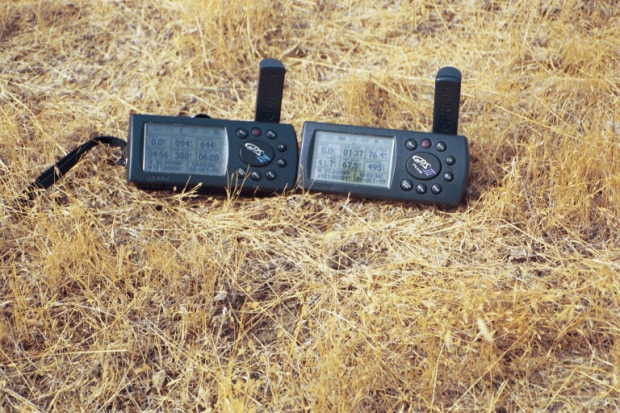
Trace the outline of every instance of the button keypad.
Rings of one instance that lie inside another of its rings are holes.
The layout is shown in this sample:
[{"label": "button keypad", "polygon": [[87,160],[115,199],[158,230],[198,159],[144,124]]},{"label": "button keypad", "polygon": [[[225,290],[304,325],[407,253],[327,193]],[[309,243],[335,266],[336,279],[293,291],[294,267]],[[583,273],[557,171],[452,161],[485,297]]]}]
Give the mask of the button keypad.
[{"label": "button keypad", "polygon": [[246,127],[240,127],[233,129],[235,135],[240,139],[239,146],[238,159],[243,166],[235,170],[235,175],[240,182],[244,181],[244,187],[270,188],[282,181],[290,181],[295,179],[292,167],[296,161],[295,154],[296,150],[294,138],[288,132],[282,131],[276,127],[269,128],[250,125]]},{"label": "button keypad", "polygon": [[[452,170],[444,171],[441,170],[456,164],[456,158],[448,152],[448,144],[446,141],[423,138],[419,140],[412,138],[406,138],[402,144],[406,150],[412,152],[407,155],[406,170],[413,179],[401,178],[398,185],[402,191],[413,191],[419,195],[431,194],[438,197],[442,196],[445,191],[444,187],[436,181],[441,180],[444,185],[455,181],[455,174]],[[441,157],[440,153],[445,153]]]}]

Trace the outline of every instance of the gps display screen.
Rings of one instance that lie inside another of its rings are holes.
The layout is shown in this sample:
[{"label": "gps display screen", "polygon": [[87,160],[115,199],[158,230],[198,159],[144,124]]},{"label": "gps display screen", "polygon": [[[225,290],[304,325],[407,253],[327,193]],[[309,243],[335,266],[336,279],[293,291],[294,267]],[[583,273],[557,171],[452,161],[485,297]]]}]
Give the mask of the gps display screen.
[{"label": "gps display screen", "polygon": [[216,127],[196,126],[150,123],[146,123],[144,133],[144,145],[143,168],[144,172],[191,174],[201,175],[224,176],[227,170],[228,154],[228,142],[225,127]]},{"label": "gps display screen", "polygon": [[315,134],[314,147],[311,165],[311,179],[316,181],[354,184],[390,188],[393,167],[394,149],[395,138],[391,137],[323,131],[319,130]]}]

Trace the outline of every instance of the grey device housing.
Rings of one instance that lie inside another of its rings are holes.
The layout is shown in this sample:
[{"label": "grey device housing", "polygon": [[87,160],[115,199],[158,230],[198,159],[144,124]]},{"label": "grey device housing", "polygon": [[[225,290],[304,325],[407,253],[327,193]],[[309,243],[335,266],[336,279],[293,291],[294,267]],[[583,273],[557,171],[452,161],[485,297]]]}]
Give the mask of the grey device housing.
[{"label": "grey device housing", "polygon": [[[391,199],[449,206],[455,206],[460,203],[464,195],[468,179],[469,167],[469,155],[467,138],[462,136],[379,128],[311,122],[305,122],[303,127],[298,184],[302,188],[312,191],[347,194],[359,197],[379,199]],[[328,182],[311,178],[317,131],[335,132],[358,135],[381,136],[394,139],[391,176],[389,188],[366,185],[359,183]],[[415,154],[431,155],[440,160],[440,169],[433,179],[417,179],[410,174],[407,164]],[[426,189],[425,193],[417,193],[416,185],[424,185]],[[431,189],[435,185],[439,185],[442,191],[436,195]],[[420,143],[425,140],[430,141],[430,148],[423,148]],[[404,181],[411,182],[411,187],[405,189],[401,186]],[[447,148],[441,151],[437,149],[440,142]],[[451,157],[456,161],[450,166],[446,160]],[[452,175],[450,180],[445,180],[446,172]],[[415,149],[409,149],[414,146],[410,142],[415,142]]]},{"label": "grey device housing", "polygon": [[[130,121],[126,168],[127,168],[127,180],[144,189],[195,189],[199,192],[215,192],[238,188],[243,192],[266,193],[280,192],[294,187],[297,175],[298,149],[295,131],[291,125],[272,123],[237,121],[216,119],[136,114],[131,116]],[[155,172],[145,171],[144,165],[145,145],[145,127],[148,124],[179,126],[217,127],[225,129],[228,148],[228,157],[224,176],[202,174]],[[253,143],[264,147],[273,147],[271,159],[267,164],[255,166],[243,159],[242,153],[245,143]],[[248,132],[255,128],[261,130],[260,136],[253,136]],[[238,136],[238,130],[244,130],[249,133],[243,138]],[[277,137],[269,137],[267,131],[273,131]],[[269,180],[268,175],[274,178]]]}]

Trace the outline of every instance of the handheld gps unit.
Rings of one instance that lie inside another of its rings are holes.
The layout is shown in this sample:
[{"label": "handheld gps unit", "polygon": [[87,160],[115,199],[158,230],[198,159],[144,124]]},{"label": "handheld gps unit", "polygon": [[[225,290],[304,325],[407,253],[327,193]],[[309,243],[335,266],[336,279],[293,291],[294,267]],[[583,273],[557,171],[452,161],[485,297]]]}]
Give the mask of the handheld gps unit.
[{"label": "handheld gps unit", "polygon": [[457,68],[445,67],[438,71],[435,84],[433,133],[310,122],[303,123],[299,185],[307,190],[335,193],[348,193],[352,195],[371,198],[385,198],[451,206],[457,206],[463,198],[468,180],[469,158],[467,138],[457,134],[461,76]]},{"label": "handheld gps unit", "polygon": [[298,162],[298,149],[295,131],[291,125],[279,124],[285,73],[285,68],[279,60],[265,58],[260,64],[255,121],[244,121],[212,119],[202,114],[194,118],[137,114],[131,115],[126,159],[127,179],[139,187],[148,189],[185,188],[196,188],[200,193],[237,187],[244,192],[274,193],[292,188],[296,182]]}]

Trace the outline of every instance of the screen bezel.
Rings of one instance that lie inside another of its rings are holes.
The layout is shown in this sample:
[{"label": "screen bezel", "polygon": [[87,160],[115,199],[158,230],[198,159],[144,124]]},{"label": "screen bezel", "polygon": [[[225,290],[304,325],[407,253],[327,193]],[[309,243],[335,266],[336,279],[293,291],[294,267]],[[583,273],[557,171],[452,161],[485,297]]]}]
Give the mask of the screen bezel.
[{"label": "screen bezel", "polygon": [[[393,135],[389,136],[384,134],[356,133],[347,132],[343,131],[329,130],[325,128],[317,128],[312,135],[312,147],[309,158],[309,175],[311,180],[316,183],[329,184],[352,185],[358,187],[367,187],[388,190],[391,188],[396,162],[396,137]],[[371,184],[363,182],[349,182],[342,180],[330,180],[312,177],[315,166],[315,162],[317,143],[320,137],[316,136],[321,132],[333,134],[347,135],[351,136],[365,138],[374,138],[389,139],[391,147],[390,150],[390,158],[388,162],[387,181],[386,185]]]},{"label": "screen bezel", "polygon": [[[337,124],[312,122],[305,122],[303,126],[302,135],[302,146],[300,156],[300,161],[298,185],[307,190],[337,193],[349,193],[372,197],[384,197],[392,191],[395,183],[395,173],[398,166],[402,161],[399,159],[398,142],[396,130]],[[391,170],[389,179],[390,187],[384,187],[353,183],[349,183],[315,180],[311,176],[311,172],[316,141],[316,131],[322,131],[360,135],[385,137],[394,139]]]}]

